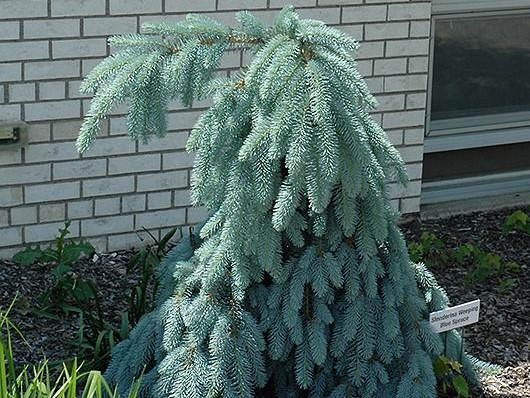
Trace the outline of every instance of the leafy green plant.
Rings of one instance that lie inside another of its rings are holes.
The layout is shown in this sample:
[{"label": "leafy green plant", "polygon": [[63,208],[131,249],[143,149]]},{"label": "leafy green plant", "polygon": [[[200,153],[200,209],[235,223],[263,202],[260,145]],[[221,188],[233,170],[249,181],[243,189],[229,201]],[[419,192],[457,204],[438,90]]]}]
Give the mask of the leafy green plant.
[{"label": "leafy green plant", "polygon": [[14,261],[22,265],[32,265],[36,263],[52,263],[56,265],[51,272],[53,282],[50,288],[43,293],[40,298],[41,309],[45,310],[51,307],[58,307],[68,311],[67,298],[71,298],[78,302],[85,302],[94,299],[96,295],[95,287],[88,281],[75,277],[72,273],[72,265],[82,257],[91,255],[95,251],[93,246],[88,242],[81,240],[77,242],[72,239],[66,239],[70,233],[69,229],[71,222],[67,221],[63,229],[59,229],[59,234],[56,238],[54,244],[45,249],[41,249],[39,245],[33,247],[30,245],[13,257]]},{"label": "leafy green plant", "polygon": [[[421,234],[419,242],[412,242],[408,244],[409,254],[412,261],[425,263],[425,265],[431,268],[448,265],[452,262],[467,267],[468,272],[464,279],[467,286],[482,282],[494,276],[503,276],[506,272],[516,273],[520,271],[520,265],[514,262],[506,262],[496,253],[485,251],[472,243],[468,243],[458,246],[454,250],[450,250],[442,240],[432,232],[425,231]],[[499,286],[502,290],[507,290],[516,285],[518,281],[514,278],[500,279]]]},{"label": "leafy green plant", "polygon": [[[0,398],[97,398],[119,398],[118,393],[110,387],[99,371],[93,370],[82,372],[82,367],[75,358],[71,364],[62,363],[58,373],[46,360],[34,366],[27,365],[18,370],[15,365],[11,336],[12,330],[21,335],[20,331],[11,322],[8,317],[10,311],[13,306],[14,300],[10,307],[5,311],[0,310]],[[135,398],[139,396],[140,380],[136,380],[133,384],[127,398]]]},{"label": "leafy green plant", "polygon": [[52,278],[52,284],[39,298],[40,307],[34,312],[49,317],[54,317],[52,311],[58,309],[68,313],[76,313],[79,317],[79,325],[78,338],[73,343],[80,348],[79,354],[93,367],[104,367],[110,356],[110,352],[116,342],[128,336],[129,326],[127,313],[122,314],[121,324],[119,328],[114,327],[105,319],[97,289],[91,281],[83,279],[72,272],[72,265],[84,256],[88,256],[94,253],[95,249],[91,244],[83,240],[76,241],[68,239],[70,222],[66,222],[64,228],[60,229],[54,244],[45,249],[41,249],[40,246],[29,246],[14,256],[14,261],[20,264],[29,266],[38,263],[52,263],[54,267],[51,272]]},{"label": "leafy green plant", "polygon": [[455,396],[465,398],[469,398],[469,386],[466,380],[462,374],[462,364],[457,361],[442,355],[436,358],[433,364],[433,368],[438,382],[438,389],[440,393],[444,394],[444,396]]},{"label": "leafy green plant", "polygon": [[409,253],[411,260],[415,262],[424,262],[426,266],[431,267],[438,265],[445,265],[449,258],[444,242],[433,233],[425,231],[421,234],[419,242],[412,242],[408,244]]},{"label": "leafy green plant", "polygon": [[506,219],[503,226],[503,231],[506,233],[514,231],[520,231],[525,233],[530,234],[530,216],[522,210],[517,210],[509,216]]},{"label": "leafy green plant", "polygon": [[[519,272],[520,266],[514,262],[504,262],[500,256],[491,252],[486,252],[480,248],[470,243],[459,246],[453,253],[453,258],[461,265],[470,265],[470,271],[466,276],[465,281],[467,285],[483,282],[493,276],[500,276],[509,271],[514,272]],[[506,284],[504,287],[508,287]]]},{"label": "leafy green plant", "polygon": [[159,240],[151,234],[148,230],[144,229],[154,241],[154,244],[148,245],[136,253],[130,260],[128,264],[128,272],[133,273],[139,273],[140,279],[136,286],[133,287],[129,300],[129,313],[131,326],[135,325],[143,315],[151,310],[158,287],[158,281],[155,275],[155,269],[163,258],[167,253],[168,245],[175,234],[178,228],[173,228],[168,232]]}]

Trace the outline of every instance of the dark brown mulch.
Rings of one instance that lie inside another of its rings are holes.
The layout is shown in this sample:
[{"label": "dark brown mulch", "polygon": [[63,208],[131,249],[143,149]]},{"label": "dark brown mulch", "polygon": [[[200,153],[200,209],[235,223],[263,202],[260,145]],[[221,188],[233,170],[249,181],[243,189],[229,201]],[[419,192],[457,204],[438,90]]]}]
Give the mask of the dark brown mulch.
[{"label": "dark brown mulch", "polygon": [[[530,235],[520,232],[502,233],[502,226],[506,218],[517,209],[503,210],[460,215],[440,220],[414,221],[403,226],[402,230],[408,241],[417,241],[423,231],[432,232],[445,242],[448,248],[453,249],[465,243],[471,243],[485,251],[496,253],[506,262],[517,262],[520,266],[520,272],[507,271],[489,278],[482,283],[467,285],[462,281],[469,270],[457,264],[452,264],[442,267],[431,268],[441,286],[445,288],[453,305],[459,304],[477,299],[481,299],[481,311],[479,323],[466,327],[465,333],[468,352],[482,360],[508,367],[501,375],[486,378],[484,392],[474,395],[476,397],[492,397],[501,398],[530,397]],[[512,287],[506,286],[506,281],[511,281]]]},{"label": "dark brown mulch", "polygon": [[[75,344],[79,330],[79,318],[74,312],[67,315],[61,312],[54,312],[55,317],[46,316],[38,314],[30,310],[37,308],[39,302],[38,298],[51,283],[51,271],[53,266],[42,264],[30,266],[22,266],[10,261],[0,261],[0,308],[6,309],[16,296],[16,301],[9,318],[19,329],[25,337],[26,342],[22,341],[15,332],[14,337],[14,348],[15,360],[20,363],[34,363],[45,357],[50,361],[61,360],[74,357],[79,352],[79,348]],[[83,279],[91,281],[98,289],[98,294],[105,319],[116,327],[120,324],[121,311],[126,310],[130,287],[136,283],[136,277],[127,273],[127,262],[134,252],[130,250],[106,254],[97,254],[89,258],[82,259],[73,266],[73,273]]]},{"label": "dark brown mulch", "polygon": [[[501,229],[505,219],[514,210],[502,210],[456,216],[442,220],[414,221],[401,227],[408,240],[416,240],[423,230],[433,232],[451,248],[470,242],[487,251],[498,253],[506,261],[516,261],[521,267],[520,272],[491,277],[483,283],[464,286],[463,279],[468,270],[456,264],[432,269],[439,282],[446,289],[453,305],[481,298],[481,318],[479,323],[466,328],[466,340],[469,352],[481,359],[507,367],[502,374],[486,378],[483,391],[473,393],[473,397],[484,398],[517,398],[530,397],[530,275],[530,235],[517,232],[504,235]],[[15,353],[19,362],[30,363],[41,359],[43,355],[52,360],[60,360],[75,355],[78,349],[70,343],[76,336],[78,328],[78,318],[74,315],[58,320],[35,315],[28,310],[35,307],[38,295],[50,284],[50,266],[23,267],[8,261],[0,261],[0,308],[5,308],[17,293],[19,299],[10,319],[25,333],[29,346],[15,340]],[[91,279],[98,287],[102,300],[103,310],[115,325],[119,324],[120,312],[127,308],[128,289],[135,283],[134,277],[126,274],[126,263],[134,251],[122,251],[116,253],[100,254],[93,258],[80,261],[73,270],[83,277]],[[509,289],[501,282],[512,278],[517,285]]]}]

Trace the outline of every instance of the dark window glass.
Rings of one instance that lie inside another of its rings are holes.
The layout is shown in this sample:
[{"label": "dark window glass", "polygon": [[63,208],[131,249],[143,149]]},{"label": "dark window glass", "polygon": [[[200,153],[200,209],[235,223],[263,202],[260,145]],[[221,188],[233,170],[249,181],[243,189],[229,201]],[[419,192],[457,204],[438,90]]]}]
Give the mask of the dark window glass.
[{"label": "dark window glass", "polygon": [[449,119],[453,118],[530,111],[530,14],[513,14],[511,15],[470,17],[436,20],[435,32],[431,120]]},{"label": "dark window glass", "polygon": [[521,143],[478,148],[467,149],[452,151],[429,153],[424,154],[423,169],[423,181],[429,181],[445,180],[457,178],[477,176],[493,173],[512,172],[530,169],[530,142],[526,143]]}]

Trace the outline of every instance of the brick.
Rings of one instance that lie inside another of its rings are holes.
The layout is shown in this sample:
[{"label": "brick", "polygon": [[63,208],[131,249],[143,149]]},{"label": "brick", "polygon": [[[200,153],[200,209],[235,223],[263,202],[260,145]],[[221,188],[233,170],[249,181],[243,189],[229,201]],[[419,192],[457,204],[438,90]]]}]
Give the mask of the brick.
[{"label": "brick", "polygon": [[417,197],[405,198],[401,198],[400,201],[400,211],[404,214],[418,213],[420,211],[420,207],[421,197],[419,196]]},{"label": "brick", "polygon": [[21,118],[21,105],[19,104],[12,104],[10,105],[0,105],[0,120],[20,120]]},{"label": "brick", "polygon": [[87,239],[87,240],[95,249],[97,253],[106,253],[108,250],[107,238],[108,237],[104,236],[103,237],[99,237],[91,238]]},{"label": "brick", "polygon": [[54,59],[61,58],[77,58],[91,56],[103,56],[107,54],[107,46],[106,39],[102,38],[91,38],[89,39],[61,40],[52,42],[52,54]]},{"label": "brick", "polygon": [[76,77],[80,76],[80,65],[79,60],[62,60],[60,61],[56,60],[54,61],[32,62],[24,64],[25,72],[25,80],[37,80],[50,79]]},{"label": "brick", "polygon": [[398,198],[408,197],[415,196],[419,196],[421,193],[421,181],[410,181],[407,187],[405,187],[401,184],[395,183],[390,184],[389,189],[389,195],[391,199]]},{"label": "brick", "polygon": [[159,154],[144,154],[132,156],[111,158],[109,160],[109,174],[128,174],[138,172],[160,170],[160,166],[161,162]]},{"label": "brick", "polygon": [[144,0],[140,1],[136,0],[110,0],[110,14],[138,14],[143,13],[160,13],[162,10],[162,0]]},{"label": "brick", "polygon": [[174,206],[180,207],[181,206],[190,206],[191,204],[190,190],[175,190],[174,193]]},{"label": "brick", "polygon": [[362,4],[364,0],[318,0],[318,5],[320,6],[331,5],[329,6],[342,5],[353,5]]},{"label": "brick", "polygon": [[411,37],[429,37],[431,28],[430,20],[428,21],[411,21],[410,25],[410,33]]},{"label": "brick", "polygon": [[404,91],[426,90],[427,86],[427,75],[408,75],[404,76],[395,76],[385,77],[385,92]]},{"label": "brick", "polygon": [[376,109],[378,111],[383,111],[400,110],[404,109],[405,103],[405,94],[395,94],[393,95],[380,95],[376,96],[377,102],[378,100],[378,105]]},{"label": "brick", "polygon": [[88,98],[92,96],[89,94],[84,94],[80,93],[80,86],[82,82],[82,80],[77,80],[75,81],[71,81],[67,82],[68,88],[68,98]]},{"label": "brick", "polygon": [[90,71],[104,59],[105,58],[92,58],[90,59],[85,59],[81,60],[82,66],[82,76],[87,76]]},{"label": "brick", "polygon": [[397,148],[401,154],[401,155],[406,163],[413,162],[418,162],[422,161],[423,157],[423,146],[421,145],[417,145],[415,146],[407,146],[399,147]]},{"label": "brick", "polygon": [[431,3],[430,2],[426,3],[420,3],[398,4],[392,4],[388,6],[388,18],[391,22],[392,20],[407,19],[429,19],[431,16]]},{"label": "brick", "polygon": [[406,164],[407,174],[408,174],[410,179],[413,180],[421,179],[422,175],[422,170],[423,168],[422,163],[408,163],[410,164]]},{"label": "brick", "polygon": [[83,157],[97,157],[115,155],[130,153],[134,153],[135,147],[135,143],[128,137],[114,137],[110,138],[105,138],[97,140],[94,145],[88,151],[83,154]]},{"label": "brick", "polygon": [[171,207],[172,203],[172,194],[169,190],[164,192],[157,192],[148,194],[148,210],[165,209]]},{"label": "brick", "polygon": [[429,19],[431,16],[431,3],[429,2],[427,3],[414,3],[390,5],[389,4],[388,17],[389,20],[401,20],[424,19]]},{"label": "brick", "polygon": [[192,128],[199,117],[204,111],[186,111],[184,112],[172,112],[168,114],[168,130],[189,130]]},{"label": "brick", "polygon": [[341,25],[336,27],[345,33],[349,35],[358,40],[362,40],[364,36],[364,24],[353,24],[351,25]]},{"label": "brick", "polygon": [[200,207],[198,208],[194,207],[192,208],[187,208],[187,223],[192,225],[197,223],[202,222],[208,217],[208,213],[204,207]]},{"label": "brick", "polygon": [[10,187],[8,188],[0,188],[0,207],[10,207],[15,206],[21,204],[23,200],[23,196],[22,187]]},{"label": "brick", "polygon": [[60,19],[58,20],[44,20],[24,21],[24,38],[28,39],[49,38],[79,37],[80,33],[80,19]]},{"label": "brick", "polygon": [[374,61],[372,60],[366,59],[368,60],[361,60],[357,61],[357,69],[362,76],[366,77],[373,76],[373,69]]},{"label": "brick", "polygon": [[183,207],[179,209],[174,209],[143,213],[137,214],[136,219],[136,229],[140,229],[143,227],[147,228],[172,227],[177,225],[181,225],[185,224],[186,220],[186,211]]},{"label": "brick", "polygon": [[107,195],[131,192],[134,190],[134,176],[124,176],[122,177],[117,177],[88,180],[83,181],[83,196],[86,197]]},{"label": "brick", "polygon": [[14,255],[20,251],[20,248],[18,247],[14,247],[12,248],[6,248],[0,249],[0,259],[4,259],[8,260],[12,259]]},{"label": "brick", "polygon": [[50,120],[74,118],[79,118],[81,115],[80,100],[66,100],[64,101],[53,101],[30,104],[26,104],[26,121],[33,121]]},{"label": "brick", "polygon": [[120,215],[118,216],[104,217],[82,220],[81,223],[82,236],[94,236],[113,233],[128,232],[133,231],[134,228],[133,215]]},{"label": "brick", "polygon": [[42,222],[60,221],[65,220],[66,214],[66,205],[63,203],[56,204],[45,204],[39,206],[39,221]]},{"label": "brick", "polygon": [[407,58],[390,58],[388,59],[379,59],[375,60],[374,69],[374,75],[385,75],[405,74],[407,66]]},{"label": "brick", "polygon": [[304,19],[314,19],[322,21],[327,24],[336,24],[340,23],[340,8],[336,7],[331,8],[303,8],[297,9],[297,13]]},{"label": "brick", "polygon": [[51,179],[50,164],[43,164],[41,165],[25,165],[9,167],[3,167],[0,176],[0,185],[23,184],[47,181]]},{"label": "brick", "polygon": [[[244,0],[219,0],[219,10],[235,10],[248,9],[246,10],[255,9],[267,9],[267,0],[250,0],[252,1]],[[272,3],[270,7],[273,7]]]},{"label": "brick", "polygon": [[182,12],[207,11],[212,11],[216,9],[216,0],[195,0],[188,2],[184,2],[181,0],[165,0],[165,8],[166,12]]},{"label": "brick", "polygon": [[406,105],[407,109],[421,108],[425,108],[426,106],[426,94],[424,91],[423,93],[419,93],[409,94],[407,96]]},{"label": "brick", "polygon": [[52,17],[67,16],[79,16],[92,15],[105,14],[105,0],[85,0],[81,1],[77,0],[53,0],[51,3],[51,13]]},{"label": "brick", "polygon": [[428,72],[429,65],[429,61],[428,57],[413,57],[409,58],[409,73],[424,73]]},{"label": "brick", "polygon": [[53,161],[75,159],[79,157],[79,155],[73,142],[68,142],[60,143],[55,142],[51,143],[32,144],[26,147],[26,163],[41,162],[49,162]]},{"label": "brick", "polygon": [[170,170],[177,169],[192,168],[195,157],[194,153],[180,152],[175,152],[171,153],[163,154],[163,170]]},{"label": "brick", "polygon": [[398,38],[403,38],[408,37],[409,31],[409,22],[397,22],[391,23],[387,22],[383,23],[365,24],[365,40],[376,40]]},{"label": "brick", "polygon": [[2,236],[2,239],[0,239],[0,247],[4,247],[9,246],[18,245],[22,243],[22,229],[18,227],[14,227],[10,228],[0,228],[0,236]]},{"label": "brick", "polygon": [[382,77],[369,77],[371,78],[366,78],[364,79],[371,93],[375,94],[383,92],[383,81],[384,81]]},{"label": "brick", "polygon": [[219,67],[220,69],[224,69],[239,68],[241,64],[241,52],[231,51],[229,52],[225,52],[221,58],[220,64]]},{"label": "brick", "polygon": [[84,25],[83,36],[105,36],[128,33],[135,33],[137,30],[137,17],[103,17],[99,18],[84,18]]},{"label": "brick", "polygon": [[282,8],[288,5],[291,5],[295,7],[316,7],[317,0],[270,0],[270,4],[269,7],[272,8]]},{"label": "brick", "polygon": [[47,17],[47,0],[27,0],[23,1],[19,0],[2,0],[1,4],[1,8],[0,19],[13,19],[18,18],[41,17]]},{"label": "brick", "polygon": [[[106,159],[92,159],[88,160],[79,160],[67,162],[53,163],[53,179],[57,180],[82,178],[97,177],[106,175]],[[68,144],[72,145],[74,144],[70,143]]]},{"label": "brick", "polygon": [[42,100],[63,99],[66,97],[66,93],[65,82],[59,81],[53,82],[43,82],[39,83],[39,99]]},{"label": "brick", "polygon": [[390,112],[383,114],[383,128],[394,128],[412,126],[423,125],[424,123],[425,113],[422,109],[417,111]]},{"label": "brick", "polygon": [[22,84],[13,84],[9,86],[9,102],[26,102],[35,100],[35,84],[29,83],[24,83]]},{"label": "brick", "polygon": [[146,208],[146,198],[144,194],[137,194],[135,195],[128,195],[122,197],[122,212],[131,212],[144,211]]},{"label": "brick", "polygon": [[108,215],[116,214],[120,213],[121,204],[119,196],[111,198],[97,199],[95,202],[95,216]]},{"label": "brick", "polygon": [[4,64],[0,64],[0,74],[1,78],[0,81],[2,82],[17,81],[21,80],[22,72],[22,63],[6,63]]},{"label": "brick", "polygon": [[363,6],[345,7],[343,9],[342,22],[353,22],[357,23],[362,22],[368,22],[385,21],[386,19],[387,8],[386,5],[367,5]]},{"label": "brick", "polygon": [[9,211],[6,209],[0,209],[0,228],[9,226]]},{"label": "brick", "polygon": [[49,50],[47,41],[30,41],[26,42],[23,41],[0,43],[0,62],[11,61],[16,61],[38,59],[44,59],[49,58]]},{"label": "brick", "polygon": [[399,40],[391,41],[387,42],[386,53],[387,56],[406,56],[421,55],[428,54],[429,50],[429,39],[410,39],[408,40]]},{"label": "brick", "polygon": [[24,186],[26,203],[40,203],[48,201],[57,201],[69,199],[79,198],[80,194],[79,190],[80,186],[80,182],[66,182],[62,183],[58,183]]},{"label": "brick", "polygon": [[423,144],[424,140],[425,131],[424,128],[418,128],[416,129],[407,129],[404,134],[404,142],[406,145]]},{"label": "brick", "polygon": [[[188,132],[174,132],[172,133],[168,133],[165,137],[159,138],[152,141],[145,145],[140,143],[139,148],[139,152],[161,151],[171,149],[171,150],[184,149],[188,138]],[[111,130],[113,130],[113,124],[111,119]]]},{"label": "brick", "polygon": [[0,41],[7,40],[15,40],[19,39],[20,35],[20,25],[18,21],[7,21],[5,22],[0,22]]},{"label": "brick", "polygon": [[361,59],[374,58],[383,57],[384,53],[384,47],[385,41],[378,41],[376,42],[363,42],[360,46],[357,55],[357,59]]},{"label": "brick", "polygon": [[18,164],[22,163],[22,152],[21,148],[17,148],[19,149],[12,149],[0,151],[0,165],[7,165]]},{"label": "brick", "polygon": [[71,220],[72,219],[85,218],[93,216],[93,202],[90,200],[85,200],[83,201],[69,201],[67,204],[67,219]]},{"label": "brick", "polygon": [[[113,251],[126,249],[131,248],[137,248],[145,245],[151,238],[143,231],[138,231],[135,233],[131,233],[112,235],[108,236],[108,251],[112,252]],[[140,240],[140,236],[145,236],[143,241]]]},{"label": "brick", "polygon": [[24,206],[22,207],[15,207],[11,209],[11,221],[12,225],[25,225],[30,224],[37,223],[37,206]]},{"label": "brick", "polygon": [[387,136],[390,141],[394,146],[401,145],[403,144],[403,130],[394,130],[390,131],[386,131]]},{"label": "brick", "polygon": [[66,139],[71,140],[77,138],[81,125],[81,120],[71,120],[69,121],[57,121],[52,123],[53,131],[53,140],[62,140]]},{"label": "brick", "polygon": [[188,171],[173,171],[171,172],[163,172],[161,173],[138,175],[137,189],[139,192],[146,191],[153,191],[186,187],[188,184]]},{"label": "brick", "polygon": [[[28,226],[26,226],[24,230],[25,234],[25,240],[27,243],[34,242],[53,241],[58,234],[59,229],[64,228],[64,222],[56,222],[52,223],[48,223]],[[70,232],[69,237],[79,237],[79,222],[76,221],[71,223],[69,230]]]}]

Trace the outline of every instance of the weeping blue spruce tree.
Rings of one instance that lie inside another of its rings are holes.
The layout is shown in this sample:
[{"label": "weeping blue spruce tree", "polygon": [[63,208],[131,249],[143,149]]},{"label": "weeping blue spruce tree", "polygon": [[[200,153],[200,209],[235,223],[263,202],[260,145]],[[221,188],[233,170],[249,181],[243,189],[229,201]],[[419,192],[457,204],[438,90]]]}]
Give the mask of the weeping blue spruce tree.
[{"label": "weeping blue spruce tree", "polygon": [[[109,42],[120,50],[97,66],[85,80],[82,89],[95,94],[78,140],[79,151],[86,151],[95,139],[100,122],[118,102],[128,103],[128,132],[135,139],[144,141],[165,134],[167,102],[176,99],[189,106],[194,99],[213,97],[213,104],[199,119],[189,137],[188,150],[196,153],[192,184],[192,201],[207,208],[210,215],[197,236],[183,240],[168,256],[158,269],[161,287],[155,311],[145,315],[126,340],[117,345],[106,375],[124,395],[141,374],[144,397],[162,398],[247,397],[372,397],[425,398],[437,396],[432,361],[445,349],[441,338],[430,330],[427,313],[447,307],[448,298],[424,266],[411,263],[388,198],[387,185],[392,180],[406,183],[406,173],[400,156],[368,112],[377,105],[357,69],[354,57],[359,43],[339,31],[314,20],[301,20],[290,6],[282,11],[272,26],[266,26],[246,11],[238,14],[239,28],[230,28],[203,16],[189,15],[185,21],[174,24],[145,24],[144,33],[114,37]],[[225,51],[251,51],[253,56],[249,65],[228,78],[216,78],[216,70]],[[456,332],[448,334],[447,356],[459,358],[461,339]],[[463,360],[466,377],[473,380],[475,360],[466,356]]]}]

